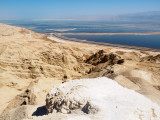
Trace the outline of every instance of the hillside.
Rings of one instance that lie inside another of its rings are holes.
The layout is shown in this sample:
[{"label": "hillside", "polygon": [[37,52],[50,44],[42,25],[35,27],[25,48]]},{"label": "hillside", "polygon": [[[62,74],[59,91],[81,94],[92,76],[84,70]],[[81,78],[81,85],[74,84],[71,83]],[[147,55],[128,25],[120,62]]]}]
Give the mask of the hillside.
[{"label": "hillside", "polygon": [[156,52],[148,52],[109,47],[94,45],[80,43],[70,42],[62,42],[55,40],[50,40],[47,34],[41,34],[28,30],[24,28],[0,24],[0,114],[4,115],[4,114],[8,112],[14,108],[20,109],[19,106],[24,107],[28,105],[34,105],[41,106],[45,105],[45,101],[47,93],[52,89],[54,85],[58,84],[63,83],[72,79],[89,78],[93,78],[105,76],[114,80],[118,83],[124,87],[134,90],[139,93],[145,96],[154,102],[160,105],[160,53]]}]

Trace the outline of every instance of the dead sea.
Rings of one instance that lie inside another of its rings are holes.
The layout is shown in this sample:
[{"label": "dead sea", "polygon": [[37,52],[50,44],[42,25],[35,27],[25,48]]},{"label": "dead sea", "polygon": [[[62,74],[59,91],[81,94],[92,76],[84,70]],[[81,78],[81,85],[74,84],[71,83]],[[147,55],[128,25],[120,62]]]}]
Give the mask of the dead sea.
[{"label": "dead sea", "polygon": [[84,40],[96,42],[109,43],[107,44],[119,45],[130,46],[130,47],[134,46],[139,47],[143,47],[153,49],[160,49],[160,35],[158,34],[128,34],[122,33],[124,34],[117,34],[119,33],[112,34],[108,33],[104,34],[92,34],[92,35],[90,34],[86,35],[88,34],[81,35],[83,34],[76,34],[70,35],[65,33],[63,34],[58,34],[58,36],[60,35],[64,35],[62,36],[61,37],[65,36],[64,37],[64,39],[78,39],[80,42],[80,40]]}]

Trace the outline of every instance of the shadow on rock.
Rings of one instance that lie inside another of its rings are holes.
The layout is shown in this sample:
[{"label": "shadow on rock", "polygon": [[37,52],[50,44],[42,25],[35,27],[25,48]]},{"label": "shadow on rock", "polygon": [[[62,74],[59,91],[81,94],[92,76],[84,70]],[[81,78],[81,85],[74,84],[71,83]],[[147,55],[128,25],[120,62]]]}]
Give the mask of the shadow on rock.
[{"label": "shadow on rock", "polygon": [[40,106],[42,107],[38,107],[36,111],[31,115],[33,116],[42,116],[47,114],[47,111],[45,106]]}]

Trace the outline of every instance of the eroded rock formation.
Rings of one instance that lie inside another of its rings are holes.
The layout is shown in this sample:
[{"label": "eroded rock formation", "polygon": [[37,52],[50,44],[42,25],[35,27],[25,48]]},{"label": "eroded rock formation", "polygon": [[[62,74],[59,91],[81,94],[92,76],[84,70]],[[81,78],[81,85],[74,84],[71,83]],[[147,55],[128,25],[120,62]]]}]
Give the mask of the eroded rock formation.
[{"label": "eroded rock formation", "polygon": [[[46,98],[46,108],[48,112],[48,113],[52,113],[52,116],[57,113],[71,114],[71,115],[75,113],[77,116],[81,116],[80,111],[83,111],[88,119],[92,116],[97,117],[97,119],[95,120],[104,120],[106,119],[113,120],[120,119],[118,120],[139,119],[141,115],[142,114],[143,114],[143,118],[142,119],[146,120],[150,118],[154,120],[156,120],[160,119],[160,108],[157,104],[153,103],[145,97],[142,95],[131,90],[124,88],[119,85],[114,81],[110,79],[106,78],[101,78],[87,79],[73,80],[57,86],[52,89],[48,94]],[[67,118],[69,119],[72,117],[70,116]],[[74,111],[79,110],[79,112]],[[125,113],[127,112],[128,114]]]}]

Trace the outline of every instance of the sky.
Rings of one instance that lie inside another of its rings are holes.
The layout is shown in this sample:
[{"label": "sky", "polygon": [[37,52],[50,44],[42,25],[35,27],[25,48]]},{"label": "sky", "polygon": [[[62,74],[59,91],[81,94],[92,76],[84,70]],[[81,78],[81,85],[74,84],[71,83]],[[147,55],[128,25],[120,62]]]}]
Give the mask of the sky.
[{"label": "sky", "polygon": [[10,19],[17,20],[21,20],[25,19],[29,20],[48,19],[93,19],[106,18],[106,19],[112,16],[120,15],[124,14],[135,13],[153,11],[160,11],[160,0],[0,0],[0,20]]}]

